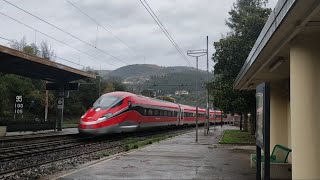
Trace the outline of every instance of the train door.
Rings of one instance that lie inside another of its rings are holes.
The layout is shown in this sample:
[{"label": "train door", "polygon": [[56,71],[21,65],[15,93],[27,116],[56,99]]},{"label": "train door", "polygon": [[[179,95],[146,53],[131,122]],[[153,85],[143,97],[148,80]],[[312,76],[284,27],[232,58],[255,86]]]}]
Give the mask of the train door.
[{"label": "train door", "polygon": [[180,125],[180,116],[181,106],[179,104],[179,111],[177,111],[177,117],[176,115],[177,119],[177,125]]},{"label": "train door", "polygon": [[184,123],[184,110],[182,106],[180,109],[180,125],[183,125]]}]

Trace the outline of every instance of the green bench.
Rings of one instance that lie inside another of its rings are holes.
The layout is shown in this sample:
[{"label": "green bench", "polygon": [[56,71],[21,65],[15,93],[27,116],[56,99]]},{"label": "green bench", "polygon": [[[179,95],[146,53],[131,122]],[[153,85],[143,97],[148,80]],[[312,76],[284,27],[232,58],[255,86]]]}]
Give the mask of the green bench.
[{"label": "green bench", "polygon": [[[288,163],[288,157],[292,150],[282,145],[278,144],[273,148],[272,154],[270,156],[270,163]],[[252,154],[251,161],[252,159],[251,167],[253,167],[253,163],[256,164],[257,158],[256,154]],[[264,162],[264,156],[261,156],[261,162]]]}]

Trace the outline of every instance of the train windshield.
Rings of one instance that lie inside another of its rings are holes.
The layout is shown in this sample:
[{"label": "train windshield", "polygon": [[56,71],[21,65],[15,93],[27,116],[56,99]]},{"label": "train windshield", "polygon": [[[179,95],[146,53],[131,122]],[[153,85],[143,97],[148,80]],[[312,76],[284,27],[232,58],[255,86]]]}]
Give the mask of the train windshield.
[{"label": "train windshield", "polygon": [[121,99],[120,97],[112,96],[102,96],[93,104],[93,108],[98,109],[96,108],[107,109],[111,107],[115,104]]}]

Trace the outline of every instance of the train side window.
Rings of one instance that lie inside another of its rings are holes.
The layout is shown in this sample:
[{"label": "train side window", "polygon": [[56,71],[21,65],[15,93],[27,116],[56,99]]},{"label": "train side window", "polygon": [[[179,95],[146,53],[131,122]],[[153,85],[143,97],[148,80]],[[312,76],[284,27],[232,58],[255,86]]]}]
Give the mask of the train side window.
[{"label": "train side window", "polygon": [[140,113],[142,115],[144,115],[144,108],[140,107],[134,107],[134,109]]},{"label": "train side window", "polygon": [[154,110],[154,115],[157,116],[159,115],[159,110]]},{"label": "train side window", "polygon": [[160,112],[160,116],[163,116],[164,113],[163,110],[160,110],[159,114]]},{"label": "train side window", "polygon": [[172,112],[170,111],[168,111],[168,116],[171,117],[172,116]]},{"label": "train side window", "polygon": [[148,109],[148,116],[152,116],[153,114],[153,110],[152,109]]},{"label": "train side window", "polygon": [[147,109],[144,109],[143,114],[144,115],[146,116],[147,114]]},{"label": "train side window", "polygon": [[164,111],[164,116],[167,116],[168,115],[168,111]]}]

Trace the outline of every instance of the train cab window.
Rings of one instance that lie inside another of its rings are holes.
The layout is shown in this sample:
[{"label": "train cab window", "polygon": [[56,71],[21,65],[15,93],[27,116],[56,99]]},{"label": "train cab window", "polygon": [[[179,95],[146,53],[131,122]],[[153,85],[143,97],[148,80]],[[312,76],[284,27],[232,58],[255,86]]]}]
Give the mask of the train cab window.
[{"label": "train cab window", "polygon": [[114,105],[111,107],[113,108],[117,107],[123,104],[123,100],[122,100],[118,102]]},{"label": "train cab window", "polygon": [[93,108],[96,109],[100,108],[101,109],[107,109],[115,105],[115,103],[117,103],[120,99],[120,97],[113,96],[107,95],[102,95],[101,97],[97,99],[93,105]]}]

